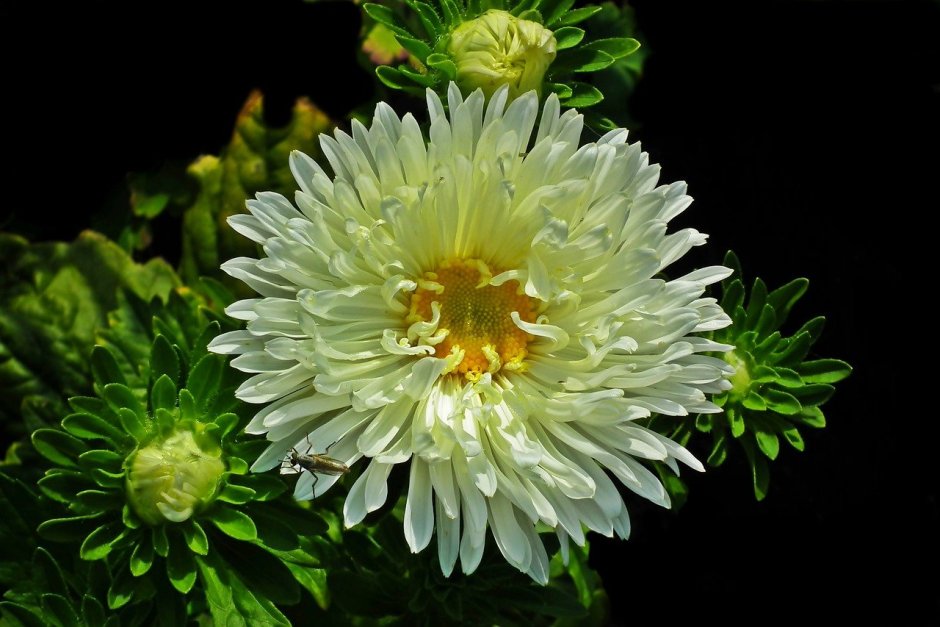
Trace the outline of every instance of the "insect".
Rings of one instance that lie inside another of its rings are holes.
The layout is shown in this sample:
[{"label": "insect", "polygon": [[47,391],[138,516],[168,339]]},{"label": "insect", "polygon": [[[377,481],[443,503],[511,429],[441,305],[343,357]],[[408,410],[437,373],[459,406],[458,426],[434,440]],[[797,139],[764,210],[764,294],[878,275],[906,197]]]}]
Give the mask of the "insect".
[{"label": "insect", "polygon": [[344,463],[336,459],[326,455],[333,443],[326,450],[324,454],[311,454],[312,445],[309,446],[307,453],[301,453],[295,448],[291,448],[288,457],[285,461],[292,467],[298,467],[313,474],[314,478],[312,487],[314,491],[320,475],[339,476],[349,473],[349,467]]}]

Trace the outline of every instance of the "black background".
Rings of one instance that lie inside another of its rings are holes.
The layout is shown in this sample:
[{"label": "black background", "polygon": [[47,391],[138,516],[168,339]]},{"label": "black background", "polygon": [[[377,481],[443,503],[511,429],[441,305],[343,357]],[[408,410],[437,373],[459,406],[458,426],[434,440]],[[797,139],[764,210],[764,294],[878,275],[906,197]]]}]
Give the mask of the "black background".
[{"label": "black background", "polygon": [[[591,559],[605,578],[616,624],[691,619],[740,624],[823,619],[846,620],[893,616],[892,623],[939,621],[936,560],[938,556],[937,417],[933,369],[937,318],[926,300],[937,295],[936,278],[916,275],[937,268],[928,238],[937,218],[940,4],[923,2],[831,2],[677,3],[648,0],[633,3],[651,54],[630,111],[639,124],[631,133],[663,168],[663,181],[687,180],[696,202],[678,222],[711,233],[710,246],[697,250],[686,266],[716,263],[729,246],[737,250],[749,277],[759,274],[773,286],[800,275],[811,278],[811,291],[795,312],[801,320],[822,312],[830,319],[817,353],[849,360],[857,368],[827,407],[828,429],[807,434],[807,452],[782,451],[766,502],[754,504],[746,468],[736,462],[702,476],[689,476],[692,496],[680,515],[645,507],[633,498],[634,534],[629,543],[595,538]],[[283,3],[74,3],[63,7],[22,1],[0,7],[2,76],[2,227],[44,238],[72,239],[87,224],[90,213],[121,191],[125,174],[216,151],[227,142],[235,115],[252,87],[264,89],[269,119],[284,122],[294,97],[305,94],[338,117],[371,95],[371,79],[354,64],[358,11],[350,4]]]}]

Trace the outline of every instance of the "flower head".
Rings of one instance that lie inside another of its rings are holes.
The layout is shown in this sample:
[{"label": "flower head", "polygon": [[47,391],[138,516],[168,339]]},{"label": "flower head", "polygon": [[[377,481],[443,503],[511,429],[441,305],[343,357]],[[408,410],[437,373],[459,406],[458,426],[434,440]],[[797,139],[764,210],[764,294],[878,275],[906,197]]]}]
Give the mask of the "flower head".
[{"label": "flower head", "polygon": [[509,85],[509,98],[514,98],[530,90],[540,92],[546,72],[556,55],[556,41],[551,31],[536,22],[517,18],[509,12],[501,10],[490,10],[477,18],[464,22],[451,33],[447,51],[455,61],[457,83],[466,94],[480,87],[488,98],[502,85]]},{"label": "flower head", "polygon": [[[507,105],[509,87],[498,88],[486,106],[480,89],[466,98],[451,84],[448,118],[438,97],[429,89],[430,140],[425,139],[415,119],[379,103],[369,129],[354,120],[351,135],[320,136],[333,176],[303,154],[293,153],[291,166],[300,187],[295,206],[278,194],[262,193],[248,203],[250,214],[230,217],[231,226],[264,247],[263,259],[233,258],[222,267],[257,290],[262,297],[234,303],[228,314],[247,321],[247,329],[223,334],[210,343],[210,351],[238,355],[232,366],[254,374],[235,393],[245,401],[267,404],[245,430],[266,435],[271,444],[252,466],[257,472],[276,467],[291,448],[330,447],[330,455],[350,465],[364,458],[368,465],[351,488],[344,507],[346,525],[356,524],[387,500],[386,480],[395,464],[411,463],[403,530],[413,552],[422,550],[436,530],[441,567],[449,574],[459,557],[464,572],[473,572],[481,558],[488,528],[506,560],[538,581],[548,580],[548,558],[534,526],[540,522],[554,529],[563,541],[585,542],[583,528],[626,537],[631,529],[626,508],[612,477],[657,504],[669,506],[668,494],[641,460],[660,460],[678,471],[677,460],[702,469],[687,450],[641,424],[653,412],[674,415],[719,411],[705,396],[728,388],[726,362],[700,354],[718,346],[694,333],[724,327],[730,321],[714,299],[702,297],[705,286],[728,275],[724,267],[705,268],[668,282],[657,275],[706,237],[690,228],[667,235],[667,223],[691,203],[683,183],[657,186],[659,170],[621,128],[581,146],[582,117],[574,110],[562,111],[552,95],[540,113],[536,92],[529,92]],[[304,475],[297,482],[294,496],[307,500],[329,489],[337,477]]]}]

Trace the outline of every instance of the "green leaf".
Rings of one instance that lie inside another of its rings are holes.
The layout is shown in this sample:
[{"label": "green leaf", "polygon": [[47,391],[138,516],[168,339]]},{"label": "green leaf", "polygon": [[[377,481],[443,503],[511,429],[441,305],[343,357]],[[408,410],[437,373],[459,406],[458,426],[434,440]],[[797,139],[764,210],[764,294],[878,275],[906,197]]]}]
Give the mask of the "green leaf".
[{"label": "green leaf", "polygon": [[416,89],[412,83],[397,69],[387,66],[378,66],[375,71],[376,75],[383,84],[391,88],[401,90],[408,92],[415,93]]},{"label": "green leaf", "polygon": [[165,525],[160,525],[152,527],[152,534],[151,538],[155,553],[161,557],[166,558],[169,553],[169,542]]},{"label": "green leaf", "polygon": [[791,394],[774,388],[766,388],[761,391],[761,395],[767,403],[768,408],[782,415],[793,415],[799,413],[802,409],[801,402]]},{"label": "green leaf", "polygon": [[197,576],[195,559],[190,551],[177,539],[172,544],[166,563],[167,575],[171,584],[176,590],[182,594],[186,594],[192,589],[195,584]]},{"label": "green leaf", "polygon": [[142,442],[146,440],[149,434],[148,425],[133,411],[127,408],[119,408],[117,413],[124,431],[132,437],[138,442]]},{"label": "green leaf", "polygon": [[196,559],[201,584],[205,591],[206,599],[214,624],[229,627],[272,625],[290,625],[289,621],[283,615],[268,599],[257,597],[224,562],[213,556],[205,556]]},{"label": "green leaf", "polygon": [[595,72],[610,66],[615,62],[614,57],[600,50],[592,50],[586,47],[580,47],[559,53],[551,67],[553,76],[570,72],[582,73],[587,72]]},{"label": "green leaf", "polygon": [[326,569],[303,566],[285,561],[286,566],[300,585],[309,592],[319,607],[324,610],[328,608],[330,603],[330,596],[329,589],[327,585],[327,573]]},{"label": "green leaf", "polygon": [[828,401],[836,389],[832,386],[827,384],[811,384],[798,388],[789,390],[802,406],[819,406]]},{"label": "green leaf", "polygon": [[587,6],[570,11],[560,19],[558,23],[564,26],[577,24],[589,18],[601,10],[601,6]]},{"label": "green leaf", "polygon": [[52,519],[44,522],[37,529],[38,534],[45,539],[55,542],[74,542],[85,537],[98,527],[97,519],[103,514],[99,513],[91,515]]},{"label": "green leaf", "polygon": [[542,4],[542,8],[546,13],[544,19],[544,25],[549,28],[553,28],[555,23],[568,13],[575,4],[575,0],[560,0],[552,6],[548,7],[545,6],[546,2]]},{"label": "green leaf", "polygon": [[55,429],[40,429],[33,432],[31,436],[32,443],[37,452],[50,461],[55,464],[69,468],[77,467],[75,460],[81,453],[87,449],[86,445],[80,440],[63,431]]},{"label": "green leaf", "polygon": [[776,434],[761,427],[754,430],[755,438],[759,449],[771,460],[775,460],[779,453],[779,440]]},{"label": "green leaf", "polygon": [[255,492],[254,501],[268,501],[276,498],[286,491],[286,486],[284,481],[277,476],[267,474],[254,473],[246,475],[230,478],[230,481],[234,481],[238,484],[252,489]]},{"label": "green leaf", "polygon": [[629,55],[636,51],[640,46],[640,42],[635,39],[623,37],[625,38],[612,38],[600,39],[589,42],[583,47],[593,50],[598,50],[606,53],[615,59],[619,59]]},{"label": "green leaf", "polygon": [[67,505],[71,503],[74,495],[83,490],[91,488],[95,486],[84,473],[71,471],[55,470],[49,472],[37,482],[42,493],[54,500]]},{"label": "green leaf", "polygon": [[725,287],[723,287],[723,294],[721,302],[722,308],[727,312],[732,312],[743,305],[745,293],[743,284],[739,279],[735,278]]},{"label": "green leaf", "polygon": [[95,330],[107,323],[107,313],[117,305],[117,292],[125,288],[144,298],[164,297],[179,281],[163,260],[154,260],[143,265],[136,264],[120,247],[99,234],[85,231],[74,243],[52,243],[32,244],[17,235],[0,234],[0,264],[4,269],[4,278],[0,285],[0,381],[0,424],[5,431],[18,424],[22,400],[32,396],[43,397],[51,406],[53,415],[65,415],[67,397],[89,392],[91,388],[91,367],[89,355],[95,342]]},{"label": "green leaf", "polygon": [[79,463],[83,468],[91,469],[92,468],[103,467],[113,472],[120,472],[125,456],[110,450],[101,449],[87,450],[78,457]]},{"label": "green leaf", "polygon": [[110,383],[117,383],[126,384],[126,379],[123,372],[114,355],[109,349],[103,346],[95,346],[92,352],[91,359],[91,367],[93,376],[98,386],[102,387]]},{"label": "green leaf", "polygon": [[575,27],[570,26],[560,28],[553,33],[556,39],[558,51],[574,47],[581,42],[585,34],[585,30]]},{"label": "green leaf", "polygon": [[143,540],[138,541],[130,557],[129,566],[130,571],[133,576],[138,577],[147,573],[153,565],[154,559],[154,551],[152,542]]},{"label": "green leaf", "polygon": [[781,433],[789,444],[795,449],[802,452],[805,448],[805,443],[797,427],[788,424],[781,429]]},{"label": "green leaf", "polygon": [[565,84],[561,83],[546,83],[546,87],[548,91],[557,95],[560,100],[565,100],[571,97],[573,94],[572,88]]},{"label": "green leaf", "polygon": [[54,624],[64,627],[80,627],[79,616],[78,616],[66,598],[57,594],[42,594],[41,599],[41,604],[44,618],[50,621]]},{"label": "green leaf", "polygon": [[101,439],[116,445],[123,442],[126,437],[122,431],[99,417],[88,414],[76,413],[65,417],[62,421],[63,428],[74,436],[84,439]]},{"label": "green leaf", "polygon": [[246,514],[233,508],[220,506],[213,509],[205,515],[219,530],[233,538],[240,540],[254,540],[257,536],[257,530],[255,524]]},{"label": "green leaf", "polygon": [[820,359],[818,360],[804,362],[799,365],[798,370],[803,380],[807,383],[816,383],[831,384],[843,380],[851,374],[853,368],[847,363],[837,359]]},{"label": "green leaf", "polygon": [[457,68],[454,62],[449,56],[439,53],[429,54],[426,62],[428,66],[433,68],[443,73],[448,80],[456,80]]},{"label": "green leaf", "polygon": [[0,601],[0,610],[2,610],[3,625],[5,627],[8,622],[13,627],[20,625],[24,627],[49,627],[49,623],[42,619],[30,609],[22,605],[8,601]]},{"label": "green leaf", "polygon": [[572,96],[563,103],[565,107],[576,108],[588,107],[602,101],[604,95],[594,87],[588,84],[579,82],[571,82],[567,84],[572,88]]},{"label": "green leaf", "polygon": [[119,492],[90,489],[79,492],[75,495],[75,501],[72,506],[72,509],[81,513],[92,513],[115,510],[119,510],[124,503],[124,496]]},{"label": "green leaf", "polygon": [[193,396],[198,413],[205,413],[218,395],[218,389],[221,381],[224,358],[220,355],[210,354],[201,358],[190,373],[187,379],[186,388]]},{"label": "green leaf", "polygon": [[810,282],[804,278],[797,278],[771,292],[767,298],[767,302],[774,308],[777,313],[777,319],[776,323],[778,327],[786,321],[793,306],[805,293]]},{"label": "green leaf", "polygon": [[168,375],[163,374],[155,381],[151,391],[151,405],[154,410],[160,409],[171,410],[176,407],[177,399],[177,391],[176,387],[171,379]]},{"label": "green leaf", "polygon": [[174,385],[179,381],[180,371],[180,364],[176,352],[168,339],[162,335],[157,335],[154,340],[151,348],[150,357],[150,375],[152,379],[156,380],[163,376],[167,376]]},{"label": "green leaf", "polygon": [[85,594],[82,598],[81,603],[81,608],[82,624],[87,626],[96,625],[106,626],[106,618],[104,610],[100,602],[94,597],[89,594]]},{"label": "green leaf", "polygon": [[713,432],[713,441],[712,448],[706,461],[709,466],[716,467],[721,466],[727,458],[728,450],[728,444],[727,431],[723,430],[719,431],[717,430]]},{"label": "green leaf", "polygon": [[199,158],[188,167],[186,173],[194,180],[198,190],[193,198],[181,208],[183,220],[183,235],[180,273],[187,285],[195,285],[202,275],[216,277],[238,294],[247,296],[248,292],[243,284],[223,274],[219,268],[223,261],[241,256],[257,255],[255,244],[229,227],[226,221],[230,216],[246,213],[245,200],[260,191],[272,191],[291,196],[296,188],[289,166],[289,156],[292,150],[298,150],[314,158],[320,155],[317,136],[332,126],[330,119],[307,99],[301,98],[295,102],[289,123],[283,128],[272,128],[264,122],[263,98],[260,92],[253,92],[248,98],[237,118],[231,141],[219,156],[207,155]]},{"label": "green leaf", "polygon": [[744,449],[751,469],[754,494],[757,501],[761,501],[765,498],[769,490],[769,485],[770,479],[768,462],[763,455],[758,455],[752,442],[746,438],[741,438],[740,442]]},{"label": "green leaf", "polygon": [[415,38],[403,35],[396,35],[396,38],[401,45],[403,47],[420,61],[424,64],[433,51],[425,42]]},{"label": "green leaf", "polygon": [[435,40],[440,32],[441,18],[432,7],[432,6],[419,0],[405,0],[407,5],[415,11],[426,33],[431,40]]},{"label": "green leaf", "polygon": [[745,423],[742,415],[735,407],[727,407],[725,411],[728,420],[732,435],[735,438],[740,438],[744,433],[746,429]]},{"label": "green leaf", "polygon": [[82,559],[91,561],[105,558],[111,551],[113,543],[120,537],[124,529],[123,525],[119,523],[111,523],[99,527],[86,537],[80,548],[80,555]]},{"label": "green leaf", "polygon": [[382,5],[371,3],[364,3],[362,6],[363,11],[371,18],[377,22],[384,25],[398,35],[402,35],[406,37],[411,36],[406,27],[401,23],[397,15],[389,8]]},{"label": "green leaf", "polygon": [[194,553],[201,555],[207,555],[209,551],[209,541],[207,536],[201,525],[196,520],[190,520],[180,526],[181,531],[185,542],[188,548]]},{"label": "green leaf", "polygon": [[752,286],[746,311],[748,322],[746,329],[750,330],[754,330],[758,324],[760,319],[760,314],[766,304],[767,294],[767,289],[766,285],[762,279],[756,278]]},{"label": "green leaf", "polygon": [[225,485],[217,498],[224,502],[235,504],[244,504],[250,502],[253,498],[255,494],[254,490],[248,488],[229,483]]}]

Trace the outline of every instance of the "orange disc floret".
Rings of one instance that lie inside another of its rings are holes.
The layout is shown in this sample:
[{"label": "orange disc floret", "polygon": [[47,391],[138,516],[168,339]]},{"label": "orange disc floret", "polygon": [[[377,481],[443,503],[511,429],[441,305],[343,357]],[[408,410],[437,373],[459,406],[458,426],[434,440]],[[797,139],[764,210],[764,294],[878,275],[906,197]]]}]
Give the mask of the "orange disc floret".
[{"label": "orange disc floret", "polygon": [[430,321],[433,316],[432,303],[437,302],[441,308],[438,329],[447,332],[443,340],[435,346],[435,355],[441,359],[462,351],[462,358],[452,371],[474,381],[487,372],[495,373],[504,367],[519,368],[527,353],[526,346],[533,337],[514,324],[511,314],[516,311],[522,321],[534,322],[536,317],[535,304],[523,291],[517,281],[509,280],[498,286],[490,285],[489,281],[495,273],[482,261],[477,259],[456,259],[443,262],[435,271],[425,273],[411,299],[409,321]]}]

